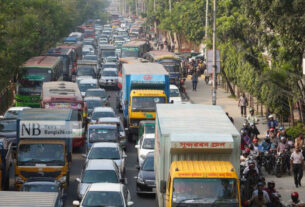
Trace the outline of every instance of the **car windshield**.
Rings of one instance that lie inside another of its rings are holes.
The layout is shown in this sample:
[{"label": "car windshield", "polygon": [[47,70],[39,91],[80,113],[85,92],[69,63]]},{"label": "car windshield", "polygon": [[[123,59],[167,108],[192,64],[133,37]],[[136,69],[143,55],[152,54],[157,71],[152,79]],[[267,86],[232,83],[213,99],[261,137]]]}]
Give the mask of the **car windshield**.
[{"label": "car windshield", "polygon": [[124,48],[123,46],[122,51],[122,57],[139,57],[139,50],[136,48]]},{"label": "car windshield", "polygon": [[152,157],[147,157],[144,161],[143,165],[142,166],[142,170],[147,171],[154,171],[154,158]]},{"label": "car windshield", "polygon": [[115,116],[114,112],[110,111],[104,111],[102,112],[94,112],[92,116],[92,120],[98,120],[100,118],[111,117],[115,117]]},{"label": "car windshield", "polygon": [[95,55],[85,55],[83,59],[86,60],[98,60],[97,56]]},{"label": "car windshield", "polygon": [[124,206],[122,196],[120,192],[103,192],[93,191],[89,191],[85,196],[81,206],[90,207],[108,206],[115,207],[122,207]]},{"label": "car windshield", "polygon": [[96,107],[101,107],[102,105],[102,101],[100,100],[86,100],[85,102],[87,103],[88,109],[94,109]]},{"label": "car windshield", "polygon": [[115,50],[101,50],[101,55],[103,58],[111,56],[115,56]]},{"label": "car windshield", "polygon": [[0,132],[14,132],[18,129],[17,128],[16,120],[0,120]]},{"label": "car windshield", "polygon": [[33,164],[41,163],[45,164],[44,163],[52,165],[52,164],[57,165],[64,165],[65,163],[65,152],[64,145],[58,144],[21,144],[19,145],[18,154],[18,162],[23,163],[35,163]]},{"label": "car windshield", "polygon": [[77,76],[90,76],[94,78],[96,78],[96,75],[93,67],[78,67],[77,70]]},{"label": "car windshield", "polygon": [[82,178],[82,183],[97,183],[101,182],[108,183],[118,183],[119,181],[116,172],[113,170],[86,170]]},{"label": "car windshield", "polygon": [[114,147],[95,147],[91,149],[89,155],[88,154],[88,159],[111,159],[116,160],[120,159],[120,153],[118,148]]},{"label": "car windshield", "polygon": [[165,97],[133,97],[132,102],[132,111],[137,112],[142,112],[140,111],[147,112],[154,112],[156,109],[156,104],[161,103],[165,103]]},{"label": "car windshield", "polygon": [[145,133],[150,134],[154,134],[155,132],[155,124],[153,123],[145,123],[144,125],[144,129]]},{"label": "car windshield", "polygon": [[17,93],[18,95],[33,96],[40,96],[43,82],[39,81],[32,81],[24,80],[18,84],[17,89]]},{"label": "car windshield", "polygon": [[90,91],[86,91],[86,96],[90,96],[97,97],[106,98],[106,92],[104,90],[92,91],[88,90]]},{"label": "car windshield", "polygon": [[179,89],[170,89],[170,97],[180,97]]},{"label": "car windshield", "polygon": [[118,76],[117,71],[108,71],[104,70],[102,74],[102,76]]},{"label": "car windshield", "polygon": [[173,194],[172,199],[174,206],[178,206],[182,203],[209,204],[213,204],[213,206],[222,206],[225,204],[231,204],[230,206],[238,207],[238,197],[236,180],[227,178],[222,179],[220,178],[176,178],[173,182]]},{"label": "car windshield", "polygon": [[89,141],[90,143],[99,142],[105,142],[109,141],[112,142],[116,142],[118,136],[117,129],[103,129],[99,128],[101,129],[89,129]]},{"label": "car windshield", "polygon": [[153,138],[147,138],[143,140],[142,148],[145,149],[154,149],[154,143],[155,139]]},{"label": "car windshield", "polygon": [[79,83],[79,88],[81,92],[86,92],[88,89],[97,88],[97,84],[93,83]]},{"label": "car windshield", "polygon": [[104,70],[106,68],[116,68],[116,64],[104,64],[103,66]]},{"label": "car windshield", "polygon": [[20,110],[10,110],[12,111],[8,111],[4,114],[4,118],[17,118],[18,116],[22,111]]},{"label": "car windshield", "polygon": [[23,184],[21,191],[32,192],[58,192],[58,189],[56,185],[44,184],[25,184],[24,186]]},{"label": "car windshield", "polygon": [[108,57],[106,60],[106,62],[117,62],[117,58],[112,57]]}]

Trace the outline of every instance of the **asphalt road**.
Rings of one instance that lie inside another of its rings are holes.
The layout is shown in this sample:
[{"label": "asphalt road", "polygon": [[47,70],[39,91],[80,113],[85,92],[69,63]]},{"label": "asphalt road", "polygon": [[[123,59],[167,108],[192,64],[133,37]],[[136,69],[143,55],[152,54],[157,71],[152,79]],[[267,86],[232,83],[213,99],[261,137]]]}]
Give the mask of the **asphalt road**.
[{"label": "asphalt road", "polygon": [[[155,196],[151,195],[139,196],[136,193],[136,187],[135,178],[134,178],[137,174],[138,170],[136,168],[137,162],[136,155],[137,157],[135,146],[134,148],[134,143],[128,143],[126,151],[127,156],[126,167],[126,172],[125,176],[126,176],[128,181],[127,186],[130,191],[132,197],[132,201],[134,201],[134,206],[137,207],[145,206],[146,207],[155,207],[156,205],[155,200]],[[84,163],[84,158],[81,157],[82,152],[81,150],[73,153],[70,180],[70,185],[67,192],[67,197],[65,201],[65,207],[73,207],[72,203],[77,197],[76,190],[77,192],[77,182],[74,180],[79,177],[81,172],[82,167]],[[116,97],[119,91],[107,90],[107,93],[111,96],[110,101],[111,105],[116,111]]]}]

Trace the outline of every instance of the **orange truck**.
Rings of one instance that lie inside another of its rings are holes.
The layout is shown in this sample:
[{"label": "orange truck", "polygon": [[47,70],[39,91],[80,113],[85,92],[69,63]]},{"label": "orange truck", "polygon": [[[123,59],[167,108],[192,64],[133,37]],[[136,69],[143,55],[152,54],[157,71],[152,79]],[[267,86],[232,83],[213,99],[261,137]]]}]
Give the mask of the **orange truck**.
[{"label": "orange truck", "polygon": [[156,181],[156,194],[159,207],[198,206],[225,206],[240,207],[239,171],[240,139],[239,133],[230,121],[221,107],[217,106],[190,104],[157,104],[156,119],[154,166]]}]

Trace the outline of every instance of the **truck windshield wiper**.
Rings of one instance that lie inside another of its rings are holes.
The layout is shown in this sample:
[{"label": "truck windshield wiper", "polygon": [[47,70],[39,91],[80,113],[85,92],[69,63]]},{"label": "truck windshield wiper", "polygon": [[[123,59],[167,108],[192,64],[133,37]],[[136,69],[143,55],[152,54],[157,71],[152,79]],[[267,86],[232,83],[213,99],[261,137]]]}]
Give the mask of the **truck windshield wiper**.
[{"label": "truck windshield wiper", "polygon": [[[186,204],[185,202],[188,201],[202,200],[204,198],[186,198],[188,199],[183,199],[177,203],[179,204],[175,206],[178,207],[182,205],[182,204]],[[190,203],[187,203],[187,205],[188,204]]]}]

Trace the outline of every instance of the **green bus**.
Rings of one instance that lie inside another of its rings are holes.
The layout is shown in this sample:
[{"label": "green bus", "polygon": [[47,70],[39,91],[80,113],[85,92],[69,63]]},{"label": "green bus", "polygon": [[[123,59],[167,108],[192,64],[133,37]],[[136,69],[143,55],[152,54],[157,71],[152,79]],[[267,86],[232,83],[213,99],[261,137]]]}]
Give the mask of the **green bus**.
[{"label": "green bus", "polygon": [[63,62],[61,57],[51,56],[38,56],[32,58],[25,62],[21,68],[21,75],[18,81],[16,89],[16,106],[21,106],[40,107],[40,98],[42,87],[43,82],[56,81],[63,77]]},{"label": "green bus", "polygon": [[128,42],[124,44],[123,43],[122,50],[122,58],[131,57],[142,57],[144,53],[148,52],[150,50],[150,46],[148,42],[140,40],[136,40]]}]

